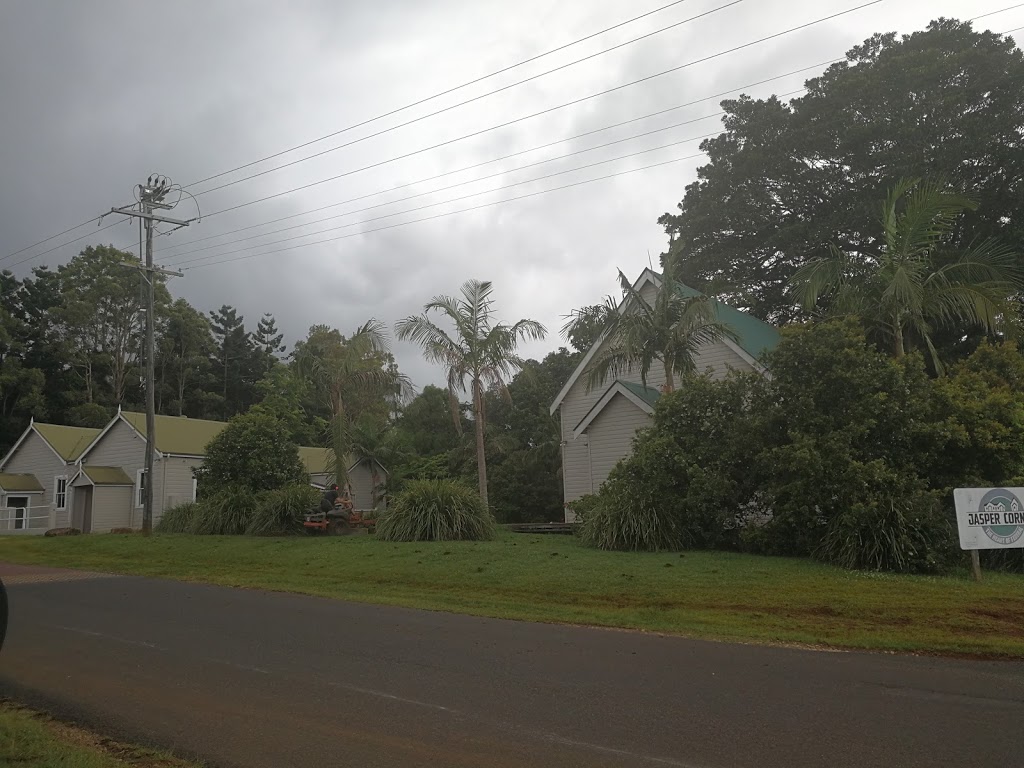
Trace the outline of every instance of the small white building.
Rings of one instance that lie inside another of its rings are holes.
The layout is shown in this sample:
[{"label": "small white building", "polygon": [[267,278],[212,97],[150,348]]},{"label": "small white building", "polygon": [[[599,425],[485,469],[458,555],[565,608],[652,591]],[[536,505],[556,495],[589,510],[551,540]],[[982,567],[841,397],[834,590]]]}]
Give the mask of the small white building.
[{"label": "small white building", "polygon": [[[638,430],[650,426],[655,404],[660,396],[665,377],[661,366],[654,366],[643,383],[638,371],[633,370],[590,390],[584,375],[597,354],[605,349],[610,340],[603,336],[585,355],[550,407],[550,414],[560,414],[564,500],[566,504],[566,522],[574,521],[571,503],[583,496],[597,492],[614,467],[631,452],[632,441]],[[759,361],[760,356],[778,343],[779,335],[775,328],[750,315],[720,302],[714,302],[718,320],[729,325],[737,336],[737,341],[725,340],[702,347],[695,358],[696,369],[701,372],[709,371],[714,378],[723,378],[730,369],[739,371],[764,370]],[[646,268],[632,287],[649,303],[653,303],[655,296],[663,289],[661,275]],[[697,296],[700,292],[678,283],[674,288],[686,296]]]},{"label": "small white building", "polygon": [[[144,413],[120,411],[102,430],[32,423],[0,464],[0,533],[42,533],[54,527],[74,527],[85,533],[141,527],[146,476],[145,467],[146,426]],[[153,487],[153,524],[159,522],[165,510],[196,498],[197,486],[193,470],[202,465],[208,443],[227,426],[226,422],[157,415]],[[348,469],[355,510],[366,513],[383,504],[381,490],[388,473],[379,463],[352,460]],[[333,480],[329,450],[302,446],[298,449],[313,486],[322,489]]]},{"label": "small white building", "polygon": [[40,533],[51,528],[69,526],[69,513],[73,503],[73,494],[70,483],[77,470],[76,463],[85,449],[101,430],[42,423],[33,421],[0,463],[0,533],[24,532],[29,533]]}]

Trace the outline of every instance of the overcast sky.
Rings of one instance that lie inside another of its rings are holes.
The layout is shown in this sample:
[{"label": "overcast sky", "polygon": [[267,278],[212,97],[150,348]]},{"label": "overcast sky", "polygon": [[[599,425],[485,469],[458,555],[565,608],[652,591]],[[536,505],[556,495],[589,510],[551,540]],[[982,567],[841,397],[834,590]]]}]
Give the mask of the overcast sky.
[{"label": "overcast sky", "polygon": [[[709,11],[714,12],[622,48],[348,147],[197,197],[206,220],[157,241],[157,262],[170,265],[204,256],[169,287],[204,312],[226,303],[238,307],[252,328],[261,313],[272,312],[291,343],[316,322],[348,332],[372,316],[392,324],[440,293],[453,294],[468,277],[494,281],[499,319],[536,318],[549,328],[548,340],[523,348],[536,358],[564,343],[557,334],[566,313],[614,291],[617,267],[635,276],[666,244],[656,218],[675,207],[702,161],[699,157],[500,205],[362,235],[364,231],[697,154],[699,140],[453,202],[445,201],[718,131],[718,98],[590,136],[264,227],[188,245],[192,241],[396,187],[709,96],[840,56],[874,32],[911,32],[939,16],[968,18],[1016,4],[1009,0],[889,0],[824,23],[517,124],[221,215],[222,209],[377,163],[708,56],[867,2],[849,0],[687,0],[650,16],[434,100],[188,190],[195,193],[364,137]],[[362,122],[663,6],[670,0],[189,0],[167,3],[109,0],[0,0],[0,269],[85,233],[90,237],[13,268],[21,276],[37,264],[65,262],[90,242],[137,247],[137,230],[125,223],[97,234],[95,223],[11,259],[2,257],[132,198],[132,187],[154,170],[186,185]],[[395,344],[396,357],[418,386],[442,380],[409,345]],[[522,170],[518,167],[707,115],[709,119]],[[743,90],[756,97],[793,92],[822,68]],[[177,253],[369,207],[379,208],[178,257]],[[976,26],[1003,32],[1024,25],[1024,7],[982,19]],[[260,248],[259,244],[355,223],[350,227]],[[490,178],[393,204],[379,205],[485,176]],[[285,248],[289,250],[201,268],[203,264]],[[186,197],[171,215],[192,216],[196,207]],[[440,201],[429,209],[365,221]],[[297,245],[344,235],[351,237],[303,247]]]}]

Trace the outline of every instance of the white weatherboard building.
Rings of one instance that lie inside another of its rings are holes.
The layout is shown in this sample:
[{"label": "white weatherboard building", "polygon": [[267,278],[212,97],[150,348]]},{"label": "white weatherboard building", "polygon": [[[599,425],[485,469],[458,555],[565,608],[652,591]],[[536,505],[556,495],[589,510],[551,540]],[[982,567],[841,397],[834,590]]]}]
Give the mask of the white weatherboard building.
[{"label": "white weatherboard building", "polygon": [[[40,534],[52,528],[71,526],[85,532],[107,532],[116,528],[139,528],[142,522],[143,492],[148,479],[145,472],[146,427],[144,414],[120,411],[103,429],[88,429],[33,422],[0,463],[0,534]],[[196,484],[192,470],[202,465],[208,442],[226,426],[225,422],[160,415],[156,417],[153,520],[157,523],[166,509],[196,498]],[[388,472],[380,464],[351,460],[349,471],[355,509],[362,512],[372,511],[378,495],[373,490],[384,482]],[[299,453],[314,486],[322,489],[332,480],[327,450],[301,446]]]},{"label": "white weatherboard building", "polygon": [[[564,493],[567,523],[576,519],[570,504],[582,496],[597,492],[617,463],[630,454],[635,432],[650,425],[653,411],[665,381],[664,370],[658,365],[649,372],[645,386],[637,370],[633,370],[594,389],[588,388],[585,374],[593,360],[611,341],[603,336],[585,355],[550,407],[551,415],[558,413],[560,418]],[[775,328],[746,313],[716,301],[714,305],[718,320],[729,325],[738,337],[737,341],[725,340],[701,347],[695,361],[698,372],[710,371],[714,378],[723,378],[729,370],[765,372],[758,359],[777,344],[779,335]],[[663,288],[661,275],[647,268],[632,286],[649,304]],[[678,282],[674,288],[685,296],[697,296],[699,292]]]}]

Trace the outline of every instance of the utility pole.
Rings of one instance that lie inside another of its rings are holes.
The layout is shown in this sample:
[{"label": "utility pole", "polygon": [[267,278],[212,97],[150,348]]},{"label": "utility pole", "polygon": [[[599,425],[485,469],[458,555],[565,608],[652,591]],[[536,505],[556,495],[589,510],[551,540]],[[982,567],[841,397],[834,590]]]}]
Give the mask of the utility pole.
[{"label": "utility pole", "polygon": [[179,227],[188,226],[191,220],[182,220],[154,214],[155,209],[169,210],[175,206],[163,202],[171,187],[170,179],[152,174],[145,184],[139,185],[138,208],[131,207],[111,208],[111,212],[141,218],[145,228],[145,264],[126,263],[125,265],[140,269],[145,286],[145,298],[146,310],[144,351],[146,387],[146,449],[143,488],[143,511],[142,532],[144,536],[152,532],[153,510],[153,485],[156,436],[155,413],[155,275],[182,276],[182,272],[175,272],[154,266],[153,251],[153,235],[155,222],[173,223]]}]

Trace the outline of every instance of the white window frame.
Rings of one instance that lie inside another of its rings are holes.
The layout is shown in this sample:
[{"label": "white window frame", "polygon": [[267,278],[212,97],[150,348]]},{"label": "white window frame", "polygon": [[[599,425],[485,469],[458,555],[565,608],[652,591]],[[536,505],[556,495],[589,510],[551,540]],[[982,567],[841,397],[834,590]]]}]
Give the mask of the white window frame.
[{"label": "white window frame", "polygon": [[[55,510],[64,512],[67,508],[67,499],[69,490],[68,475],[59,475],[54,477],[54,490],[53,501]],[[64,489],[61,493],[60,486],[62,480],[64,484]],[[63,495],[63,504],[58,503]]]},{"label": "white window frame", "polygon": [[146,469],[139,469],[136,474],[135,493],[135,508],[140,509],[144,507],[142,495],[144,491],[143,482],[143,478],[146,474]]},{"label": "white window frame", "polygon": [[197,498],[197,488],[198,482],[196,478],[192,478],[192,501],[195,502]]}]

